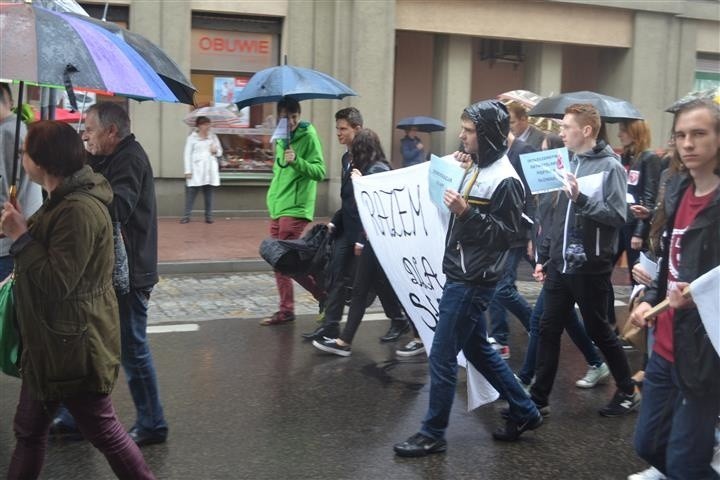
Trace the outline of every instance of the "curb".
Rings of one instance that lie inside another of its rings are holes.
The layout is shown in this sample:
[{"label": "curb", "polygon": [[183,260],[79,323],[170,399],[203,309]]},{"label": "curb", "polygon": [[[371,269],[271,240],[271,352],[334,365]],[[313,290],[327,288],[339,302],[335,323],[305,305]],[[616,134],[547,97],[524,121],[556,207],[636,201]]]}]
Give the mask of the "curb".
[{"label": "curb", "polygon": [[236,273],[263,272],[272,271],[270,265],[262,259],[243,259],[239,260],[205,261],[171,262],[158,262],[158,271],[159,275],[192,274]]}]

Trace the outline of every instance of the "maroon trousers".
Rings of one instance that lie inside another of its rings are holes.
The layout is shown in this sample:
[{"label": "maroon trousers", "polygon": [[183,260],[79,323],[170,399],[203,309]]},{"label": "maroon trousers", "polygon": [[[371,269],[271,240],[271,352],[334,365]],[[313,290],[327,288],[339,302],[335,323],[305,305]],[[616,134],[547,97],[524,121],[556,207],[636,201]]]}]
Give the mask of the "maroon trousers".
[{"label": "maroon trousers", "polygon": [[[109,395],[93,394],[89,393],[75,397],[63,399],[63,403],[74,417],[78,427],[85,438],[104,454],[116,476],[121,479],[155,480],[154,476],[146,464],[138,446],[134,443],[118,420]],[[47,446],[49,427],[60,402],[42,402],[32,398],[24,382],[23,382],[14,422],[16,444],[8,471],[8,480],[25,480],[38,478],[43,466]]]},{"label": "maroon trousers", "polygon": [[[294,313],[294,296],[292,280],[293,279],[305,289],[312,294],[315,299],[319,300],[323,298],[325,294],[322,286],[318,285],[313,277],[309,275],[295,276],[287,276],[275,271],[275,278],[280,300],[279,311],[285,313]],[[271,238],[283,240],[294,240],[300,238],[309,221],[303,219],[291,217],[281,217],[270,221],[270,234]]]}]

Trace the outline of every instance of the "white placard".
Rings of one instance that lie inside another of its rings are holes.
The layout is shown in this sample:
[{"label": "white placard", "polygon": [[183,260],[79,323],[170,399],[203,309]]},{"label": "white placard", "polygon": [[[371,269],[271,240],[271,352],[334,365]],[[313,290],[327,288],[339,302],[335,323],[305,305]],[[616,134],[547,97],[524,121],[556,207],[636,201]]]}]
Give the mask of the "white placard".
[{"label": "white placard", "polygon": [[[353,179],[355,198],[365,231],[378,259],[403,306],[415,325],[429,354],[438,317],[438,308],[446,278],[442,272],[445,237],[449,216],[442,213],[431,200],[428,188],[429,161],[397,170]],[[498,399],[498,394],[481,374],[469,364],[468,373],[468,410]],[[462,367],[468,365],[461,352],[457,360]]]}]

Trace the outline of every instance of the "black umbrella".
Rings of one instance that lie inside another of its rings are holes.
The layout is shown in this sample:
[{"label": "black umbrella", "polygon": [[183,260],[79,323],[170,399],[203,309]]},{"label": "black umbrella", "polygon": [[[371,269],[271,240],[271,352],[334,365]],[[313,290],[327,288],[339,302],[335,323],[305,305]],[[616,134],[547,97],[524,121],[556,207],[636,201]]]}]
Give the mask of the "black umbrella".
[{"label": "black umbrella", "polygon": [[167,54],[148,39],[136,33],[127,30],[113,23],[75,14],[85,21],[100,27],[120,37],[148,63],[164,82],[180,103],[194,105],[194,96],[196,89],[177,65]]},{"label": "black umbrella", "polygon": [[628,101],[605,95],[589,91],[581,91],[577,92],[566,93],[546,98],[537,103],[538,104],[527,113],[532,116],[555,118],[563,118],[566,108],[574,104],[591,104],[597,109],[603,121],[610,123],[614,123],[627,120],[641,120],[644,118],[637,109]]},{"label": "black umbrella", "polygon": [[415,128],[421,132],[428,132],[444,131],[446,127],[442,121],[431,117],[423,116],[414,116],[408,117],[402,119],[397,123],[396,128],[401,129]]}]

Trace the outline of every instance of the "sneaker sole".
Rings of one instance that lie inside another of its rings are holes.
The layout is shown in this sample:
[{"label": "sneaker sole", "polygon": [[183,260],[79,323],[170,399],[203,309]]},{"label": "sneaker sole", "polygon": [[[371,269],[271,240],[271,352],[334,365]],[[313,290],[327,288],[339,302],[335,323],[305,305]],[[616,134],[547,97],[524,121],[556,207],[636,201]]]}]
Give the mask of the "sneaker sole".
[{"label": "sneaker sole", "polygon": [[347,351],[334,349],[326,346],[314,340],[312,343],[313,346],[322,351],[340,356],[347,357],[351,355],[351,351]]},{"label": "sneaker sole", "polygon": [[410,352],[400,351],[396,351],[396,355],[400,356],[401,357],[410,357],[418,355],[425,353],[425,348]]},{"label": "sneaker sole", "polygon": [[599,384],[606,384],[610,376],[610,373],[607,374],[599,379],[594,383],[590,384],[591,383],[582,383],[581,384],[582,380],[577,381],[574,385],[578,388],[586,389],[590,389],[593,388]]},{"label": "sneaker sole", "polygon": [[[551,406],[547,405],[543,407],[537,407],[539,412],[543,418],[545,418],[549,416],[551,412],[550,407]],[[506,420],[509,416],[509,409],[505,408],[500,411],[500,417]]]},{"label": "sneaker sole", "polygon": [[601,416],[609,418],[613,418],[620,417],[627,415],[635,411],[639,408],[641,402],[639,402],[634,405],[625,411],[621,413],[613,412],[607,412],[603,410],[599,410],[598,412]]}]

